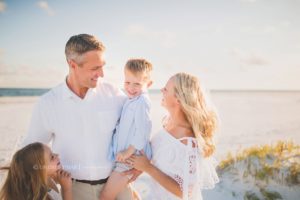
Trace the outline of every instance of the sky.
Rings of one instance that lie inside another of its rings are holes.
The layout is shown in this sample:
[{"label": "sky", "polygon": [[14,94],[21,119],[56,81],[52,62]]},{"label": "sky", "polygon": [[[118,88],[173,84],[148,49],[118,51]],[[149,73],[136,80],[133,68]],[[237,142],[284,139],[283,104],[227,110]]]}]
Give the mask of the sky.
[{"label": "sky", "polygon": [[123,80],[123,68],[128,58],[145,58],[153,64],[153,89],[163,87],[169,77],[178,72],[187,72],[196,75],[207,89],[270,90],[300,90],[300,0],[160,0],[112,0],[108,1],[98,0],[75,1],[71,0],[51,0],[45,1],[25,0],[0,0],[0,87],[53,87],[63,81],[68,72],[68,67],[65,60],[64,49],[67,40],[73,35],[84,33],[93,34],[102,41],[106,47],[106,54],[105,79],[121,87]]}]

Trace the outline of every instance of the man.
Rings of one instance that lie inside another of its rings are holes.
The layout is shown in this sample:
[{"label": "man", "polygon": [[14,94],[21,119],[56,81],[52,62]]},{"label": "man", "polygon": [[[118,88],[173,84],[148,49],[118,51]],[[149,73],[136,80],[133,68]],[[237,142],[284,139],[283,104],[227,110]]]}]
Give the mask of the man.
[{"label": "man", "polygon": [[[24,145],[37,141],[45,143],[52,142],[52,147],[53,151],[59,154],[61,159],[61,163],[65,169],[71,172],[73,180],[73,196],[74,200],[98,200],[100,192],[108,177],[114,164],[108,159],[107,155],[113,132],[120,116],[125,97],[123,93],[101,79],[104,75],[103,69],[105,64],[104,55],[105,48],[101,42],[91,35],[85,34],[79,34],[71,37],[68,41],[65,48],[66,59],[69,66],[69,73],[66,79],[63,83],[52,89],[41,97],[34,109],[27,137],[25,138]],[[132,199],[130,188],[126,188],[118,197],[118,199]],[[140,172],[134,170],[126,173],[131,173],[135,176],[129,181],[135,180]]]}]

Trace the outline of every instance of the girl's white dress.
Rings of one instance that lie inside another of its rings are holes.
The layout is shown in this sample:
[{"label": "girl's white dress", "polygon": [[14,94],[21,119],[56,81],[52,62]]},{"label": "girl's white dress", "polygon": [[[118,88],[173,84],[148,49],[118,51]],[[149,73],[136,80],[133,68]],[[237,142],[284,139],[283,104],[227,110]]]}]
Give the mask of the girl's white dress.
[{"label": "girl's white dress", "polygon": [[50,189],[52,190],[48,191],[48,195],[50,195],[50,197],[54,200],[63,200],[61,194],[54,190],[54,189]]},{"label": "girl's white dress", "polygon": [[[212,189],[219,180],[215,168],[216,162],[211,158],[204,158],[197,147],[196,139],[191,137],[185,137],[178,140],[174,137],[164,129],[155,134],[151,139],[152,153],[152,163],[163,172],[174,179],[180,186],[183,193],[183,200],[202,200],[201,189]],[[181,199],[168,191],[152,178],[151,178],[153,199],[174,200]],[[188,145],[181,143],[182,139],[186,141]]]}]

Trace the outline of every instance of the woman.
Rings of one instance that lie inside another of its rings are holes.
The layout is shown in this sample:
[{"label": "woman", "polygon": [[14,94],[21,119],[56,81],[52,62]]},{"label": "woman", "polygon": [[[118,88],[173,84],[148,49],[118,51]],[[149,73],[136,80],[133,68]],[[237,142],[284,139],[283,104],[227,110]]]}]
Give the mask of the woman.
[{"label": "woman", "polygon": [[163,97],[162,102],[162,106],[166,108],[169,114],[164,121],[162,130],[151,138],[151,143],[153,152],[152,163],[144,155],[140,156],[133,156],[126,162],[137,169],[147,173],[156,181],[153,181],[153,199],[183,199],[188,200],[193,199],[197,200],[202,199],[201,193],[201,189],[207,189],[212,188],[219,180],[210,157],[215,149],[212,139],[213,134],[216,128],[217,120],[216,114],[210,109],[205,99],[198,80],[196,77],[185,73],[178,73],[169,79],[166,85],[162,90]]},{"label": "woman", "polygon": [[[36,142],[28,145],[16,152],[13,157],[9,167],[0,168],[8,170],[8,174],[5,182],[0,192],[0,200],[53,200],[51,199],[60,200],[60,199],[67,200],[72,200],[72,195],[71,190],[72,184],[71,177],[69,173],[63,170],[57,154],[52,153],[49,147],[41,143]],[[54,179],[61,185],[62,194],[60,194],[58,189],[55,184]]]}]

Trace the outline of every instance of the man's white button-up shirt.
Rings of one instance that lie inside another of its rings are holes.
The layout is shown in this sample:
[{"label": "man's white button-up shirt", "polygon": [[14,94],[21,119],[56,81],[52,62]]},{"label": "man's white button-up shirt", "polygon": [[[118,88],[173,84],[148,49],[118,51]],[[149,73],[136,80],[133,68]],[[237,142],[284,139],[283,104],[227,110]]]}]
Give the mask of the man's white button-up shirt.
[{"label": "man's white button-up shirt", "polygon": [[107,178],[111,171],[113,162],[108,159],[108,152],[113,132],[119,119],[125,99],[125,96],[122,91],[105,82],[100,80],[96,88],[92,88],[87,91],[86,96],[82,99],[70,90],[65,82],[52,89],[41,97],[37,103],[34,109],[28,133],[23,143],[25,145],[34,142],[40,142],[47,143],[52,142],[52,151],[59,154],[61,162],[65,169],[71,172],[73,178],[78,179],[91,180],[95,180]]}]

